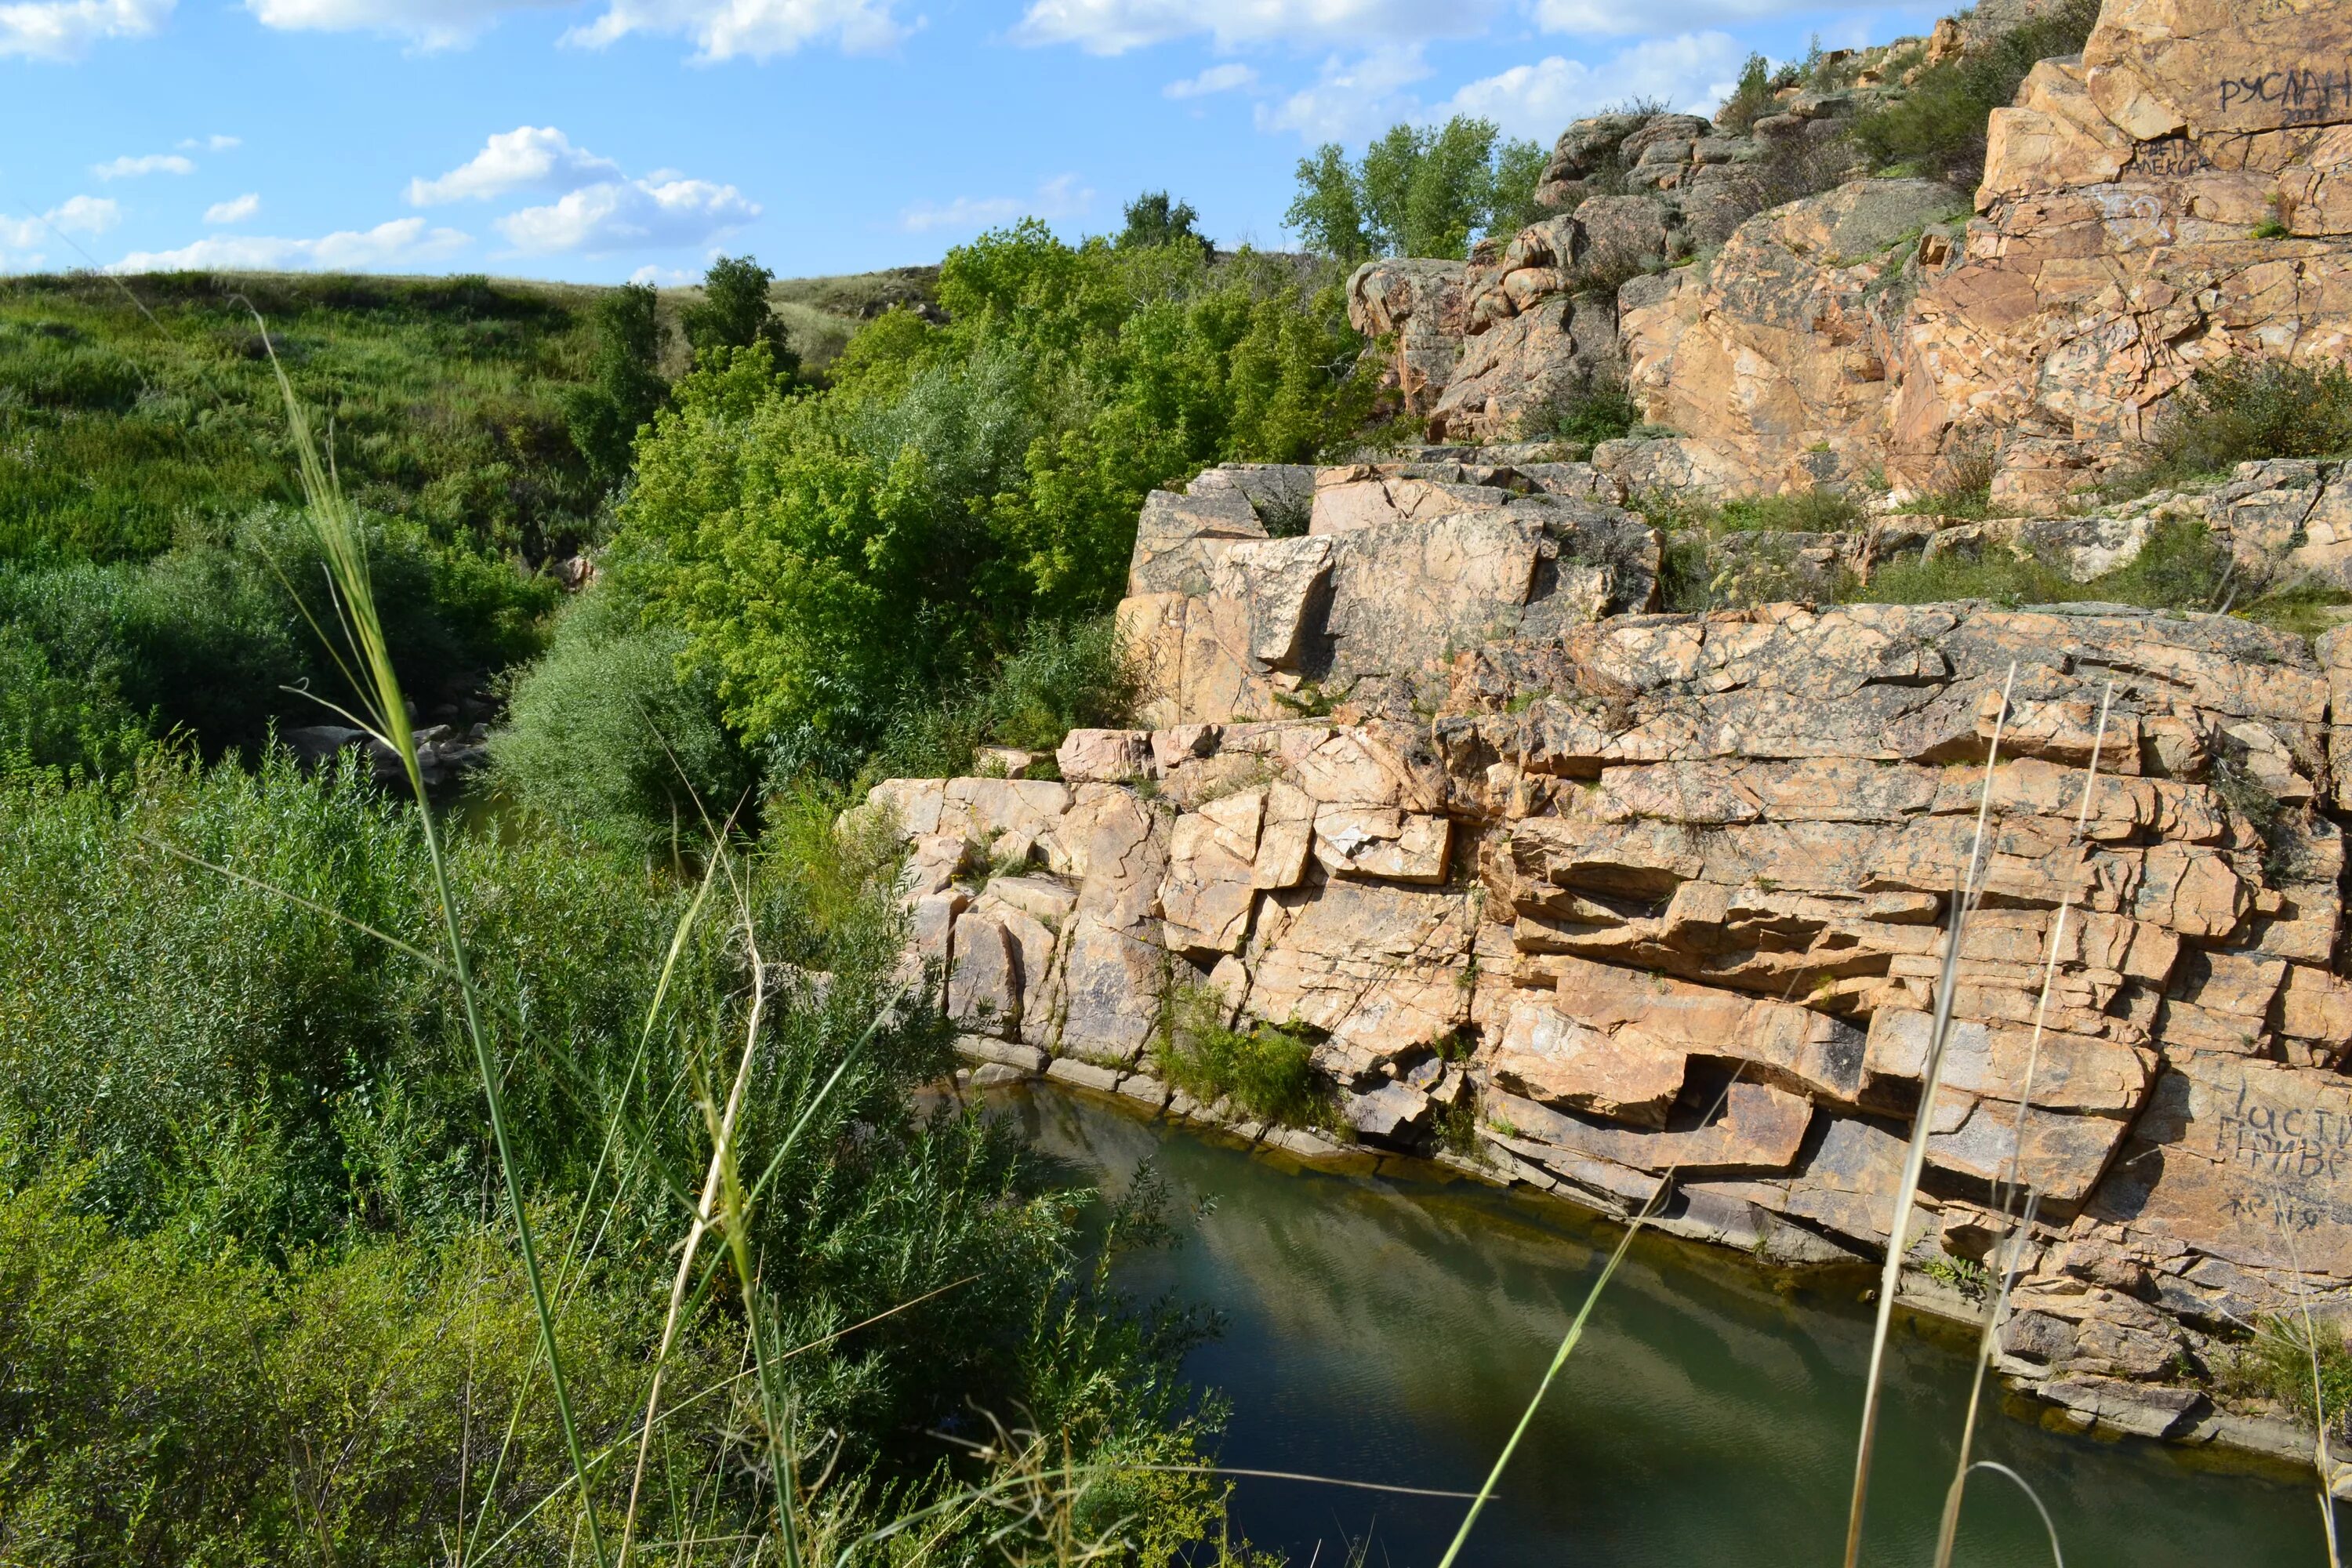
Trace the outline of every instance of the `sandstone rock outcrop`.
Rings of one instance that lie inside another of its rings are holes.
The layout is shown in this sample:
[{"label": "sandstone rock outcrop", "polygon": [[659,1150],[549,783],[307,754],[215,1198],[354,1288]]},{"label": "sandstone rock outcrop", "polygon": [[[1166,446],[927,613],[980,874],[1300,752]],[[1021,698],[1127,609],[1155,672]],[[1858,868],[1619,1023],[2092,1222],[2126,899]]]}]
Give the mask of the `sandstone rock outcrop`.
[{"label": "sandstone rock outcrop", "polygon": [[[1892,1197],[1920,1093],[1952,893],[1966,874],[1996,724],[1980,909],[1966,928],[1921,1204],[1898,1239],[1916,1258],[1976,1263],[2004,1232],[1995,1184],[2017,1176],[2041,1194],[2002,1369],[2099,1424],[2162,1436],[2202,1430],[2204,1396],[2174,1378],[2214,1334],[2301,1300],[2352,1307],[2352,985],[2342,977],[2344,836],[2332,813],[2352,809],[2352,631],[2318,646],[2225,616],[1952,605],[1765,605],[1699,615],[1648,614],[1655,543],[1585,466],[1453,463],[1307,470],[1222,468],[1149,507],[1126,620],[1154,679],[1154,729],[1074,731],[1059,752],[1060,780],[891,781],[873,793],[905,837],[915,940],[977,1060],[1121,1094],[1171,1115],[1213,1115],[1155,1076],[1173,999],[1306,1037],[1332,1097],[1332,1125],[1373,1146],[1434,1153],[1443,1128],[1475,1139],[1467,1168],[1619,1214],[1655,1203],[1667,1228],[1800,1263],[1865,1257],[1893,1240]],[[2334,482],[2317,469],[2244,475],[2225,508],[2309,517],[2284,481]],[[1299,712],[1310,670],[1349,686],[1333,712]],[[1337,1152],[1323,1132],[1243,1128],[1301,1154]],[[1308,533],[1270,535],[1306,496]]]},{"label": "sandstone rock outcrop", "polygon": [[2248,353],[2342,361],[2352,348],[2352,16],[2332,5],[2231,4],[2231,0],[2109,0],[2080,59],[2042,61],[2010,109],[1995,111],[1979,214],[1951,263],[1926,278],[1905,328],[1888,437],[1888,474],[1898,485],[1928,488],[1954,452],[1990,442],[1997,451],[1996,497],[2023,508],[2048,508],[2127,452],[2200,363]]}]

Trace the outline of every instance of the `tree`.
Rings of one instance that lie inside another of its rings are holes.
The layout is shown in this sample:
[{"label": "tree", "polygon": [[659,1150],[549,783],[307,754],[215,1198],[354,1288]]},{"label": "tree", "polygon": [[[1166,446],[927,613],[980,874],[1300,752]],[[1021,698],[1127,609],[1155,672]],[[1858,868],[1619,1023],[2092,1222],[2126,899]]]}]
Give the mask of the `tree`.
[{"label": "tree", "polygon": [[681,312],[681,328],[698,357],[718,349],[740,349],[764,342],[778,374],[788,377],[798,371],[797,355],[791,350],[782,323],[775,316],[767,292],[775,274],[748,257],[714,258],[704,279],[704,300]]},{"label": "tree", "polygon": [[1342,146],[1327,142],[1310,158],[1302,158],[1297,167],[1299,192],[1286,212],[1284,222],[1309,250],[1351,265],[1373,255],[1373,247],[1365,230],[1358,175],[1350,167]]},{"label": "tree", "polygon": [[569,433],[597,482],[607,489],[616,486],[628,471],[638,430],[650,421],[669,390],[658,368],[667,332],[657,315],[657,295],[651,286],[630,284],[599,299],[592,313],[593,343],[588,381],[566,395],[565,411]]},{"label": "tree", "polygon": [[1298,194],[1286,215],[1286,223],[1315,251],[1350,262],[1379,255],[1464,258],[1475,236],[1514,232],[1537,215],[1532,194],[1544,160],[1534,143],[1501,141],[1493,122],[1457,115],[1437,129],[1399,123],[1370,144],[1360,161],[1351,165],[1339,145],[1327,144],[1297,165]]},{"label": "tree", "polygon": [[1113,244],[1121,250],[1188,242],[1199,245],[1204,256],[1213,257],[1214,246],[1195,228],[1198,215],[1189,203],[1171,202],[1167,191],[1143,193],[1122,209],[1126,226]]}]

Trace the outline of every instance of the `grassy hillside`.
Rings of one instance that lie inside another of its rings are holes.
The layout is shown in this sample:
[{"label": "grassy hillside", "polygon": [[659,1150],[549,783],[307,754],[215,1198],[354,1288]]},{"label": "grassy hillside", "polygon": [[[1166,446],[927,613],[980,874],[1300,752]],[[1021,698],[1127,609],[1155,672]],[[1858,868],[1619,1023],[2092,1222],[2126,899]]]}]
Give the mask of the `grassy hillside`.
[{"label": "grassy hillside", "polygon": [[[367,508],[422,523],[438,538],[535,560],[571,550],[588,529],[602,500],[566,430],[562,390],[585,374],[593,288],[479,278],[403,279],[344,276],[180,273],[115,279],[87,274],[0,279],[0,558],[124,560],[151,557],[192,534],[206,534],[266,501],[293,501],[282,416],[253,311],[263,317],[298,389],[332,419],[336,459],[350,494]],[[934,268],[777,282],[772,298],[810,370],[828,364],[858,324],[893,303],[924,300]],[[671,319],[700,291],[665,290],[663,313]],[[685,369],[685,348],[673,337],[674,374]]]}]

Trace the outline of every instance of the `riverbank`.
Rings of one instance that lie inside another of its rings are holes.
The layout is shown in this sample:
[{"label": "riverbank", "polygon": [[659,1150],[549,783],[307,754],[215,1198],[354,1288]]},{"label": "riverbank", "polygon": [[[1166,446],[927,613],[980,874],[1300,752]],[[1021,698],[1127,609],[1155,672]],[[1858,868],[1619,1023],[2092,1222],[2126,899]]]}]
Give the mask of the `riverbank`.
[{"label": "riverbank", "polygon": [[[1418,1187],[1468,1183],[1509,1194],[1517,1201],[1573,1216],[1570,1223],[1622,1224],[1632,1216],[1548,1178],[1542,1169],[1490,1146],[1473,1155],[1437,1150],[1428,1156],[1360,1142],[1345,1143],[1312,1129],[1274,1126],[1223,1115],[1149,1074],[1064,1058],[1031,1062],[1021,1047],[986,1037],[965,1037],[958,1050],[976,1065],[957,1074],[960,1089],[981,1092],[1040,1092],[1078,1097],[1140,1122],[1216,1142],[1291,1172],[1398,1182]],[[2110,1440],[2154,1440],[2189,1454],[2203,1453],[2214,1467],[2309,1484],[2315,1440],[2309,1428],[2273,1416],[2214,1408],[2210,1389],[2186,1384],[2208,1405],[2189,1425],[2153,1429],[2131,1409],[2083,1410],[2049,1396],[2042,1385],[2008,1370],[2000,1373],[2003,1409],[2012,1418],[2051,1432]],[[1648,1220],[1646,1226],[1686,1249],[1694,1268],[1734,1269],[1777,1290],[1803,1290],[1829,1300],[1867,1303],[1876,1288],[1877,1264],[1853,1253],[1775,1242],[1769,1215],[1741,1236],[1719,1214],[1694,1213],[1676,1195]],[[1983,1300],[1923,1266],[1905,1268],[1896,1303],[1918,1335],[1959,1356],[1973,1355]],[[2352,1491],[2352,1464],[2337,1464],[2334,1489],[2339,1500]]]},{"label": "riverbank", "polygon": [[[1476,1488],[1618,1235],[1614,1226],[1538,1194],[1497,1188],[1420,1162],[1333,1170],[1208,1129],[1134,1115],[1129,1105],[1048,1083],[989,1091],[1034,1143],[1117,1194],[1148,1163],[1160,1185],[1175,1246],[1129,1257],[1119,1281],[1133,1298],[1216,1312],[1223,1332],[1192,1353],[1184,1370],[1229,1403],[1221,1464],[1319,1479],[1234,1478],[1233,1531],[1299,1563],[1368,1547],[1365,1560],[1406,1568],[1433,1564],[1461,1519],[1461,1500],[1361,1490],[1329,1481],[1460,1491]],[[1635,1243],[1478,1527],[1472,1561],[1667,1568],[1734,1560],[1749,1568],[1836,1560],[1872,1316],[1851,1279],[1821,1271],[1763,1270],[1723,1249],[1644,1234]],[[2030,1421],[1992,1420],[1980,1428],[1978,1452],[2026,1476],[2050,1510],[2074,1568],[2181,1563],[2268,1568],[2324,1561],[2306,1478],[2234,1452],[2041,1430]],[[1906,1313],[1889,1347],[1887,1409],[1864,1555],[1871,1562],[1927,1561],[1968,1386],[1965,1339],[1937,1320]],[[1980,1477],[1969,1494],[1956,1562],[1976,1568],[2049,1563],[2047,1535],[2030,1505],[1997,1480]]]}]

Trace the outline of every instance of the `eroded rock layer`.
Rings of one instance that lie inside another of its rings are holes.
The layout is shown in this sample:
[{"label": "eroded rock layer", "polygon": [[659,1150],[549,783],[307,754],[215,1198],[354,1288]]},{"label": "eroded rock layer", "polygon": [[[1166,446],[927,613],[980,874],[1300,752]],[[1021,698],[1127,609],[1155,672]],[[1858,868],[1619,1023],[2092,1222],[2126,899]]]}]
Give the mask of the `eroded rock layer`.
[{"label": "eroded rock layer", "polygon": [[[2233,618],[2101,608],[1771,605],[1701,616],[1648,614],[1656,543],[1590,468],[1454,466],[1220,470],[1148,508],[1127,622],[1153,679],[1154,729],[1075,731],[1057,755],[1058,778],[888,782],[873,794],[908,839],[914,931],[975,1057],[1129,1095],[1176,1114],[1240,1116],[1170,1093],[1157,1057],[1177,1003],[1306,1037],[1344,1121],[1367,1146],[1421,1152],[1618,1213],[1658,1202],[1670,1227],[1794,1263],[1865,1257],[1890,1241],[1892,1198],[1918,1100],[1951,901],[1979,842],[1983,900],[1958,954],[1953,1030],[1927,1146],[1927,1189],[1902,1239],[1916,1263],[1977,1264],[2002,1230],[1995,1185],[2020,1179],[2041,1205],[2003,1369],[2109,1426],[2179,1436],[2208,1418],[2178,1369],[2210,1331],[2352,1290],[2352,984],[2338,977],[2345,846],[2330,812],[2352,809],[2352,637],[2304,642]],[[1330,1147],[1307,1131],[1244,1127],[1301,1152]]]}]

